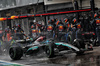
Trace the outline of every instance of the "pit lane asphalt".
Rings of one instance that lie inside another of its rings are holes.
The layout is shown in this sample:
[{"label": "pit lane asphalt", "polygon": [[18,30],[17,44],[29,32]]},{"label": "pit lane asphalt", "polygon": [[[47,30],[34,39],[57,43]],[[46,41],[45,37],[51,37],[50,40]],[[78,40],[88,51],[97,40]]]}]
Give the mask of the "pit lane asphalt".
[{"label": "pit lane asphalt", "polygon": [[17,63],[22,64],[26,66],[100,66],[100,47],[94,47],[94,50],[93,51],[89,51],[85,52],[85,54],[78,56],[77,57],[76,53],[69,53],[71,52],[64,53],[64,52],[57,56],[53,58],[49,59],[48,57],[47,59],[45,53],[39,54],[32,56],[28,56],[24,57],[26,56],[22,57],[22,59],[20,60],[16,60],[16,61],[9,59],[11,58],[7,55],[0,55],[0,60],[7,61],[5,62]]}]

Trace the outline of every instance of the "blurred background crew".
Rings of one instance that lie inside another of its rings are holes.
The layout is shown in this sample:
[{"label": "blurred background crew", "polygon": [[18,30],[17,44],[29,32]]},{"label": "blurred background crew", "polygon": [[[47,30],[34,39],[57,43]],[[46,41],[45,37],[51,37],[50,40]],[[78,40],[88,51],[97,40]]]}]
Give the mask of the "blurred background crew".
[{"label": "blurred background crew", "polygon": [[38,29],[37,22],[36,20],[33,20],[33,24],[31,24],[35,26],[33,27],[36,29]]},{"label": "blurred background crew", "polygon": [[14,24],[13,28],[12,26],[12,31],[11,32],[13,36],[14,34],[15,32],[16,34],[16,28],[17,30],[16,26],[18,25]]},{"label": "blurred background crew", "polygon": [[3,33],[4,33],[2,29],[2,27],[0,27],[0,40],[3,40],[4,38]]},{"label": "blurred background crew", "polygon": [[69,19],[67,18],[64,19],[64,24],[66,28],[67,31],[67,33],[70,26]]},{"label": "blurred background crew", "polygon": [[96,34],[97,40],[98,38],[99,46],[100,44],[100,9],[98,12],[94,14],[94,18],[93,23],[94,30]]},{"label": "blurred background crew", "polygon": [[33,20],[33,23],[31,24],[30,35],[31,38],[35,38],[39,36],[39,29],[37,28],[41,28],[42,24],[37,22],[36,20]]},{"label": "blurred background crew", "polygon": [[56,23],[56,24],[55,36],[57,36],[57,41],[61,41],[61,38],[64,37],[65,34],[63,33],[67,31],[64,29],[66,29],[63,22],[60,20],[59,19]]},{"label": "blurred background crew", "polygon": [[52,20],[50,20],[49,19],[48,24],[46,27],[47,35],[46,33],[46,38],[53,38],[54,32],[54,25]]},{"label": "blurred background crew", "polygon": [[16,37],[18,37],[18,39],[24,39],[24,34],[25,36],[24,31],[23,29],[22,29],[20,24],[17,24],[16,26],[15,33],[16,31],[15,35],[16,33]]},{"label": "blurred background crew", "polygon": [[45,27],[42,23],[42,21],[38,21],[37,24],[39,31],[39,33],[44,31],[45,29]]},{"label": "blurred background crew", "polygon": [[17,24],[17,28],[16,32],[20,32],[23,33],[24,31],[21,27],[21,25],[19,24]]},{"label": "blurred background crew", "polygon": [[4,41],[10,41],[11,33],[11,28],[10,30],[9,25],[6,29],[5,27],[4,36]]},{"label": "blurred background crew", "polygon": [[77,25],[76,35],[76,39],[82,39],[82,31],[83,31],[81,27],[81,24],[79,22]]}]

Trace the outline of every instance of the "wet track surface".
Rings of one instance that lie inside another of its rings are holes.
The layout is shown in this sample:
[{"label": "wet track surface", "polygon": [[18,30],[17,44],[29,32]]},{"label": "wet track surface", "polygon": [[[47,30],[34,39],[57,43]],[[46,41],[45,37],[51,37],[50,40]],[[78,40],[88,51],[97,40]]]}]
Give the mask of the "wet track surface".
[{"label": "wet track surface", "polygon": [[17,60],[15,61],[11,60],[9,56],[7,55],[0,55],[0,60],[7,61],[13,63],[17,63],[22,64],[28,66],[34,66],[32,65],[37,66],[100,66],[100,47],[94,47],[94,50],[92,51],[88,51],[84,53],[86,54],[78,56],[77,57],[76,53],[72,53],[68,52],[65,53],[65,52],[60,53],[59,55],[53,58],[48,59],[45,54],[46,53],[39,54],[32,56],[28,56],[24,57],[26,56],[22,57],[22,59],[21,60]]}]

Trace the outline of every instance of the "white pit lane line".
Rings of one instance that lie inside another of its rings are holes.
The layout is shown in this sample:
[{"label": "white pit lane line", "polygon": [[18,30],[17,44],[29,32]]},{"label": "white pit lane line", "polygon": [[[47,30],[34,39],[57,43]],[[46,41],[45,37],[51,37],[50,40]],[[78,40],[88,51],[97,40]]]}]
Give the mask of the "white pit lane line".
[{"label": "white pit lane line", "polygon": [[17,63],[5,61],[4,60],[0,60],[0,66],[2,65],[3,66],[29,66],[31,65],[26,65]]}]

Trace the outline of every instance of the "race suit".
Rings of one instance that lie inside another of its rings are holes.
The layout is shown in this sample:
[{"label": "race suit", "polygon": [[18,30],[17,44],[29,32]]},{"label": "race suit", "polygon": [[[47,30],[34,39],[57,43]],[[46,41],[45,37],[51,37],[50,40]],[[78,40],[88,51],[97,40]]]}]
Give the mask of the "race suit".
[{"label": "race suit", "polygon": [[54,31],[53,33],[54,29],[54,26],[52,24],[48,24],[50,25],[47,25],[46,31],[47,30],[46,38],[53,38]]},{"label": "race suit", "polygon": [[95,30],[95,32],[100,46],[100,18],[96,18],[93,23]]},{"label": "race suit", "polygon": [[85,47],[84,42],[84,40],[82,34],[81,28],[77,30],[76,33],[76,39],[81,43],[79,43],[82,49],[83,48]]},{"label": "race suit", "polygon": [[[56,28],[57,41],[61,41],[62,38],[65,37],[65,33],[67,33],[65,32],[65,27],[63,23],[59,23]],[[65,33],[64,33],[65,32]]]},{"label": "race suit", "polygon": [[37,31],[35,31],[36,29],[36,25],[32,24],[30,30],[30,37],[33,38],[33,36],[34,38],[33,33]]},{"label": "race suit", "polygon": [[18,39],[24,39],[24,30],[18,27],[17,29],[16,27],[16,37],[18,37]]},{"label": "race suit", "polygon": [[33,28],[32,30],[31,28],[31,37],[33,38],[37,38],[39,35],[38,30]]}]

